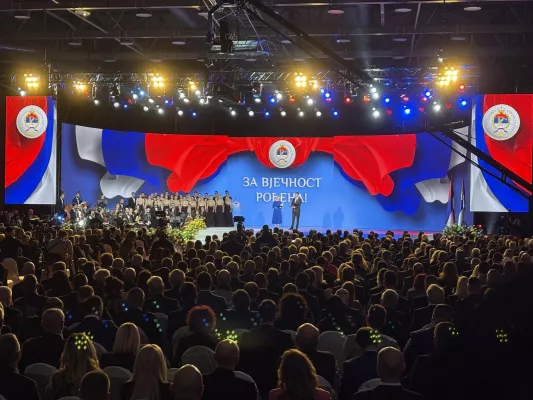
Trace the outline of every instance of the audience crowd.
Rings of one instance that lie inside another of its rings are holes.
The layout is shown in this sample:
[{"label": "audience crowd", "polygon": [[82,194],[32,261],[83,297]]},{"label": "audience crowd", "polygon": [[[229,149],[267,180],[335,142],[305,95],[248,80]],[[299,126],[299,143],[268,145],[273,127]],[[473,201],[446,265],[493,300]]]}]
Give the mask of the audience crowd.
[{"label": "audience crowd", "polygon": [[0,228],[0,332],[0,400],[57,400],[71,396],[84,400],[169,400],[174,399],[311,400],[422,399],[533,398],[529,377],[533,331],[533,239],[510,236],[451,237],[435,234],[428,238],[422,231],[417,236],[340,231],[299,233],[265,227],[260,231],[245,230],[188,242],[180,249],[166,237],[164,229],[152,234],[146,229],[112,228],[80,231],[4,226]]}]

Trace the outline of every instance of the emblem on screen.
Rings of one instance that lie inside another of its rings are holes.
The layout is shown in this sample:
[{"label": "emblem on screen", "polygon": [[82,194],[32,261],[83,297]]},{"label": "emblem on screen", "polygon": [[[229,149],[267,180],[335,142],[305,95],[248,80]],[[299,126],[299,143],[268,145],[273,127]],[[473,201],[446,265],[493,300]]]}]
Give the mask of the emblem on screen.
[{"label": "emblem on screen", "polygon": [[17,129],[23,136],[31,139],[40,137],[46,130],[48,123],[48,119],[46,113],[39,107],[34,105],[30,105],[23,108],[18,114],[16,121]]},{"label": "emblem on screen", "polygon": [[501,104],[490,107],[483,117],[482,123],[484,131],[488,136],[496,140],[502,141],[510,139],[518,132],[520,125],[520,118],[518,112],[512,107],[504,104]]},{"label": "emblem on screen", "polygon": [[270,161],[275,167],[280,168],[286,168],[293,164],[296,156],[296,151],[293,145],[287,141],[281,140],[275,142],[270,148],[269,153],[269,157]]}]

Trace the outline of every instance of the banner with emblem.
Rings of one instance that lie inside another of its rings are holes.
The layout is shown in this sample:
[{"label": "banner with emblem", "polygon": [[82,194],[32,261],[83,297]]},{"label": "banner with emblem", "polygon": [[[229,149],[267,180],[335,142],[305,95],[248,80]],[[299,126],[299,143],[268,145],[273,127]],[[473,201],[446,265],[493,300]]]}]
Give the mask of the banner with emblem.
[{"label": "banner with emblem", "polygon": [[[491,156],[492,158],[529,182],[532,181],[533,110],[533,95],[527,94],[489,94],[477,96],[473,112],[472,136],[471,141],[480,150]],[[471,211],[490,212],[524,212],[528,210],[527,192],[519,185],[511,181],[512,188],[500,182],[501,173],[472,154],[473,161],[479,164],[482,168],[472,167],[470,174],[471,187],[470,194],[470,207]]]},{"label": "banner with emblem", "polygon": [[8,96],[6,100],[6,121],[5,130],[6,134],[5,161],[5,204],[55,204],[56,198],[57,155],[56,148],[56,110],[54,102],[51,97],[43,96]]}]

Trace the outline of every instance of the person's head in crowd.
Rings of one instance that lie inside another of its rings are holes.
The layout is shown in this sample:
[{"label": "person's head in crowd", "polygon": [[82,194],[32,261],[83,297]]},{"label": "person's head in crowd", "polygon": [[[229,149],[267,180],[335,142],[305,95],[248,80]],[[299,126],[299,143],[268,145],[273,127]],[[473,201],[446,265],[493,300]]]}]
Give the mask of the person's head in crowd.
[{"label": "person's head in crowd", "polygon": [[366,351],[375,351],[380,347],[381,340],[379,332],[369,327],[362,327],[357,330],[355,337],[355,341],[361,350]]},{"label": "person's head in crowd", "polygon": [[394,271],[390,270],[386,270],[384,274],[383,279],[383,286],[387,289],[396,289],[397,284],[398,282],[397,275]]},{"label": "person's head in crowd", "polygon": [[101,318],[103,314],[103,304],[102,299],[98,296],[91,296],[85,300],[82,304],[82,308],[85,317],[92,316],[97,318]]},{"label": "person's head in crowd", "polygon": [[277,310],[276,303],[270,299],[262,301],[258,308],[258,314],[260,319],[260,323],[264,325],[273,325],[276,317]]},{"label": "person's head in crowd", "polygon": [[309,276],[304,272],[301,272],[296,275],[295,282],[295,284],[297,288],[298,291],[307,291],[308,285],[309,287],[310,280]]},{"label": "person's head in crowd", "polygon": [[102,268],[110,269],[113,263],[114,258],[112,254],[110,253],[103,253],[101,256],[100,261],[101,259],[100,263]]},{"label": "person's head in crowd", "polygon": [[148,289],[150,297],[151,296],[160,295],[164,294],[165,288],[165,286],[162,278],[158,276],[153,276],[148,279],[147,284]]},{"label": "person's head in crowd", "polygon": [[110,276],[110,271],[106,269],[101,268],[94,273],[93,278],[96,284],[101,287],[103,288],[105,284],[105,280]]},{"label": "person's head in crowd", "polygon": [[424,288],[426,292],[429,287],[430,286],[434,284],[438,284],[438,279],[435,275],[431,274],[427,274],[424,281]]},{"label": "person's head in crowd", "polygon": [[291,283],[286,283],[283,288],[283,294],[292,293],[297,293],[298,291],[298,290],[295,284]]},{"label": "person's head in crowd", "polygon": [[129,309],[142,309],[144,303],[145,297],[143,290],[137,287],[134,287],[129,290],[127,294],[126,303]]},{"label": "person's head in crowd", "polygon": [[348,291],[349,290],[343,289],[345,288],[340,288],[335,292],[335,296],[339,297],[342,301],[344,305],[348,306],[350,302],[350,295]]},{"label": "person's head in crowd", "polygon": [[439,304],[433,310],[431,322],[434,326],[441,322],[452,322],[454,317],[454,311],[452,307],[446,304]]},{"label": "person's head in crowd", "polygon": [[23,265],[22,270],[22,276],[30,275],[35,275],[36,272],[36,268],[34,263],[30,261],[26,261]]},{"label": "person's head in crowd", "polygon": [[468,278],[467,291],[469,296],[472,295],[477,295],[481,293],[482,288],[482,284],[479,278],[471,276],[472,277]]},{"label": "person's head in crowd", "polygon": [[51,308],[44,311],[41,318],[41,323],[44,333],[57,335],[61,335],[63,331],[64,327],[65,320],[65,316],[62,310],[58,308]]},{"label": "person's head in crowd", "polygon": [[204,390],[202,375],[198,368],[190,364],[186,364],[179,368],[174,375],[173,386],[174,400],[201,400]]},{"label": "person's head in crowd", "polygon": [[140,288],[147,293],[148,293],[148,288],[147,283],[150,278],[151,278],[152,274],[151,272],[145,269],[144,269],[138,273],[137,278],[137,284],[139,288]]},{"label": "person's head in crowd", "polygon": [[217,362],[218,368],[234,371],[239,361],[239,348],[236,342],[232,340],[226,339],[218,343],[215,350],[215,361]]},{"label": "person's head in crowd", "polygon": [[52,266],[52,272],[54,273],[58,271],[66,271],[67,269],[65,262],[61,261],[57,261],[59,262],[55,262]]},{"label": "person's head in crowd", "polygon": [[57,270],[59,271],[54,272],[50,282],[50,287],[55,296],[60,296],[65,295],[70,293],[72,289],[71,284],[68,277],[66,272],[61,270]]},{"label": "person's head in crowd", "polygon": [[79,288],[77,292],[77,302],[80,304],[84,302],[85,300],[94,295],[94,291],[93,287],[88,285],[84,285]]},{"label": "person's head in crowd", "polygon": [[79,400],[109,400],[111,395],[110,396],[110,391],[111,387],[110,380],[108,376],[105,372],[97,370],[86,373],[81,380],[79,390]]},{"label": "person's head in crowd", "polygon": [[131,268],[125,268],[122,276],[124,284],[125,283],[133,284],[135,281],[136,277],[136,273],[135,269],[130,267]]},{"label": "person's head in crowd", "polygon": [[440,279],[444,284],[449,285],[455,286],[456,283],[458,278],[458,274],[456,265],[452,262],[446,262],[443,267],[441,274],[439,276]]},{"label": "person's head in crowd", "polygon": [[424,273],[420,273],[415,276],[413,280],[413,287],[412,285],[413,290],[418,291],[424,291],[425,293],[425,280],[427,276],[428,275]]},{"label": "person's head in crowd", "polygon": [[12,293],[11,289],[7,286],[0,286],[0,303],[4,306],[11,306],[12,304]]},{"label": "person's head in crowd", "polygon": [[303,323],[308,310],[307,303],[304,297],[299,294],[290,293],[283,295],[279,302],[279,307],[278,314],[279,319],[287,321],[294,321],[298,323]]},{"label": "person's head in crowd", "polygon": [[139,351],[140,345],[140,335],[137,326],[132,323],[128,322],[121,325],[117,331],[113,347],[113,354],[135,354]]},{"label": "person's head in crowd", "polygon": [[130,264],[132,268],[139,268],[142,266],[143,262],[143,256],[140,254],[135,254],[131,259],[131,264]]},{"label": "person's head in crowd", "polygon": [[210,291],[212,287],[212,279],[211,275],[207,272],[201,272],[197,277],[197,286],[199,291],[204,291],[202,290]]},{"label": "person's head in crowd", "polygon": [[458,299],[463,299],[467,297],[468,293],[467,289],[468,287],[468,277],[462,276],[458,278],[455,293]]},{"label": "person's head in crowd", "polygon": [[160,347],[154,344],[148,344],[140,349],[135,359],[133,370],[133,375],[130,382],[133,382],[133,387],[131,399],[160,399],[160,384],[167,382],[167,366],[163,352]]},{"label": "person's head in crowd", "polygon": [[324,271],[321,266],[316,265],[311,267],[315,275],[315,279],[313,283],[313,287],[320,288],[321,285],[325,283],[324,278]]},{"label": "person's head in crowd", "polygon": [[192,304],[196,304],[197,296],[197,289],[193,282],[184,282],[180,287],[179,293],[182,300],[184,304],[190,305]]},{"label": "person's head in crowd", "polygon": [[246,276],[250,277],[255,275],[255,263],[251,260],[249,260],[244,263],[243,274],[245,276]]},{"label": "person's head in crowd", "polygon": [[17,369],[21,354],[20,344],[17,338],[14,334],[8,333],[0,336],[0,366],[4,369]]},{"label": "person's head in crowd", "polygon": [[27,275],[22,282],[22,287],[23,291],[26,296],[36,294],[38,286],[38,281],[36,276],[34,275]]},{"label": "person's head in crowd", "polygon": [[254,282],[248,282],[244,285],[243,289],[247,292],[249,296],[251,301],[256,301],[259,295],[259,289],[256,283]]},{"label": "person's head in crowd", "polygon": [[450,356],[459,350],[460,346],[459,338],[459,334],[454,326],[451,322],[441,322],[436,324],[434,330],[434,349],[436,354]]},{"label": "person's head in crowd", "polygon": [[229,271],[224,269],[220,271],[219,272],[217,276],[217,287],[220,288],[228,288],[231,282],[231,276]]},{"label": "person's head in crowd", "polygon": [[111,267],[116,270],[121,271],[124,269],[125,265],[125,263],[123,259],[121,258],[117,258],[113,260],[112,263]]},{"label": "person's head in crowd", "polygon": [[296,333],[295,343],[298,349],[305,353],[316,350],[318,345],[319,331],[315,326],[309,323],[301,324]]},{"label": "person's head in crowd", "polygon": [[186,281],[186,277],[185,273],[181,270],[179,269],[175,269],[170,272],[169,277],[169,281],[172,289],[177,290],[181,287],[181,285]]},{"label": "person's head in crowd", "polygon": [[377,359],[377,369],[378,375],[382,383],[387,384],[399,384],[401,383],[406,366],[404,360],[402,352],[393,347],[385,347],[379,351]]},{"label": "person's head in crowd", "polygon": [[268,284],[270,285],[277,286],[279,281],[279,273],[277,269],[273,268],[269,268],[267,272],[267,276]]},{"label": "person's head in crowd", "polygon": [[284,352],[281,358],[278,371],[278,381],[277,386],[281,389],[282,393],[281,398],[292,399],[315,399],[318,382],[315,368],[311,362],[304,353],[296,349],[292,349]]},{"label": "person's head in crowd", "polygon": [[251,300],[249,294],[243,289],[239,289],[234,292],[232,296],[232,300],[234,307],[234,309],[238,312],[245,312],[250,310],[251,302]]},{"label": "person's head in crowd", "polygon": [[256,274],[254,278],[254,281],[257,285],[259,289],[267,289],[268,283],[268,281],[265,274],[261,272],[260,272]]},{"label": "person's head in crowd", "polygon": [[486,281],[487,285],[491,288],[496,288],[500,285],[501,281],[501,276],[497,269],[492,269],[488,272]]},{"label": "person's head in crowd", "polygon": [[399,297],[397,292],[394,290],[390,289],[386,289],[386,290],[382,292],[380,302],[382,306],[386,309],[395,309],[398,304]]},{"label": "person's head in crowd", "polygon": [[72,286],[72,291],[77,293],[79,289],[83,286],[87,285],[88,283],[87,277],[82,273],[78,273],[73,276],[71,284]]},{"label": "person's head in crowd", "polygon": [[376,304],[369,307],[366,318],[366,325],[372,329],[376,331],[381,331],[386,324],[387,318],[387,313],[386,309],[382,306]]},{"label": "person's head in crowd", "polygon": [[43,312],[46,310],[53,308],[60,309],[58,310],[64,311],[64,306],[63,302],[60,298],[56,297],[48,297],[45,301],[43,305]]},{"label": "person's head in crowd", "polygon": [[214,331],[216,327],[216,315],[210,307],[204,305],[196,306],[189,310],[186,322],[188,327],[191,332],[198,334],[207,335],[211,335]]},{"label": "person's head in crowd", "polygon": [[[76,333],[68,337],[60,359],[60,367],[59,371],[63,376],[63,381],[78,389],[82,379],[86,373],[100,369],[97,354],[91,338],[84,333]],[[75,389],[74,393],[78,392]]]}]

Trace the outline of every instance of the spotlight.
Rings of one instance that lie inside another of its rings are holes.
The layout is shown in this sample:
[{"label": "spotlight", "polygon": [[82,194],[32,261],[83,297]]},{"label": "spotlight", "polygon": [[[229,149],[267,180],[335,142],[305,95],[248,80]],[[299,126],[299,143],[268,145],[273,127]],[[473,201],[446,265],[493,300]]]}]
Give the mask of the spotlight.
[{"label": "spotlight", "polygon": [[269,101],[271,101],[269,102],[273,104],[276,103],[276,99],[273,97],[271,97]]},{"label": "spotlight", "polygon": [[154,102],[155,101],[151,98],[148,99],[148,100],[150,104],[153,104]]},{"label": "spotlight", "polygon": [[424,96],[429,98],[430,96],[431,98],[431,92],[430,90],[426,90],[424,93]]},{"label": "spotlight", "polygon": [[201,91],[200,90],[196,90],[195,93],[196,96],[200,96],[201,95]]},{"label": "spotlight", "polygon": [[261,99],[260,98],[256,98],[254,99],[255,103],[261,103]]},{"label": "spotlight", "polygon": [[146,113],[149,109],[149,107],[147,106],[143,106],[143,109]]},{"label": "spotlight", "polygon": [[411,111],[411,109],[409,108],[405,108],[404,110],[404,114],[406,115],[410,115]]},{"label": "spotlight", "polygon": [[22,90],[20,90],[20,96],[26,96],[26,91]]},{"label": "spotlight", "polygon": [[118,102],[114,102],[113,105],[116,109],[117,108],[120,106],[120,103]]},{"label": "spotlight", "polygon": [[461,106],[465,106],[467,105],[467,101],[465,99],[461,99],[460,102]]},{"label": "spotlight", "polygon": [[181,99],[185,98],[185,96],[186,96],[184,92],[181,92],[180,91],[179,96]]},{"label": "spotlight", "polygon": [[321,111],[316,111],[316,115],[317,117],[321,117],[322,114]]},{"label": "spotlight", "polygon": [[370,103],[371,99],[369,95],[367,94],[366,93],[363,97],[363,101],[368,103],[369,101]]},{"label": "spotlight", "polygon": [[385,97],[384,100],[385,103],[390,103],[390,98],[389,97]]},{"label": "spotlight", "polygon": [[136,100],[137,98],[138,100],[138,95],[137,94],[133,94],[132,98]]},{"label": "spotlight", "polygon": [[396,13],[408,13],[412,11],[411,7],[407,4],[401,4],[397,6],[396,7],[394,10]]},{"label": "spotlight", "polygon": [[402,96],[402,101],[406,102],[409,101],[409,97],[407,96]]},{"label": "spotlight", "polygon": [[300,116],[298,117],[303,117],[304,116],[304,112],[303,111],[299,111],[298,115]]},{"label": "spotlight", "polygon": [[140,96],[144,96],[145,94],[145,92],[141,90],[139,93]]},{"label": "spotlight", "polygon": [[183,116],[184,113],[183,110],[178,110],[177,112],[178,116],[181,116],[179,117]]},{"label": "spotlight", "polygon": [[440,111],[441,107],[441,105],[439,104],[434,104],[433,106],[433,110],[436,112]]},{"label": "spotlight", "polygon": [[390,115],[388,116],[392,115],[392,111],[393,110],[389,109],[386,111],[387,115]]},{"label": "spotlight", "polygon": [[190,100],[187,98],[183,98],[183,102],[185,103],[189,103]]},{"label": "spotlight", "polygon": [[452,106],[452,104],[451,103],[447,103],[445,104],[446,108],[451,108]]},{"label": "spotlight", "polygon": [[379,94],[378,92],[374,92],[373,94],[372,92],[372,99],[376,100],[379,99]]},{"label": "spotlight", "polygon": [[267,111],[264,113],[265,117],[269,117],[270,115],[271,114]]},{"label": "spotlight", "polygon": [[334,111],[333,114],[333,116],[336,116],[334,117],[338,116],[338,111]]},{"label": "spotlight", "polygon": [[203,105],[204,103],[205,105],[205,99],[204,98],[200,98],[199,101],[199,103]]},{"label": "spotlight", "polygon": [[464,11],[471,12],[476,12],[481,10],[481,6],[479,4],[472,2],[470,2],[464,6]]},{"label": "spotlight", "polygon": [[230,113],[231,116],[236,116],[237,114],[235,110],[231,110]]},{"label": "spotlight", "polygon": [[197,113],[193,111],[192,114],[193,117],[196,117],[197,115]]},{"label": "spotlight", "polygon": [[283,97],[282,93],[278,92],[276,92],[276,98],[278,101],[282,99]]},{"label": "spotlight", "polygon": [[458,88],[459,88],[459,91],[464,91],[466,87],[467,86],[463,83],[461,83]]},{"label": "spotlight", "polygon": [[283,117],[285,117],[287,115],[286,111],[282,110],[284,111],[281,111],[280,115]]},{"label": "spotlight", "polygon": [[254,111],[251,111],[251,109],[248,113],[249,116],[252,117],[254,116]]},{"label": "spotlight", "polygon": [[377,92],[377,88],[375,87],[371,87],[370,89],[370,93],[372,94]]},{"label": "spotlight", "polygon": [[327,99],[331,98],[331,94],[330,93],[326,91],[324,94],[324,97]]},{"label": "spotlight", "polygon": [[101,102],[97,99],[95,99],[94,102],[95,105],[99,105],[100,103]]},{"label": "spotlight", "polygon": [[419,107],[419,111],[422,112],[426,111],[425,110],[425,108],[423,107]]},{"label": "spotlight", "polygon": [[345,103],[348,104],[352,103],[352,99],[349,97],[345,97],[344,100]]},{"label": "spotlight", "polygon": [[165,99],[164,102],[165,105],[168,105],[169,104],[169,100],[167,99]]},{"label": "spotlight", "polygon": [[314,104],[314,100],[312,98],[308,98],[307,100],[307,104],[309,105],[313,105]]},{"label": "spotlight", "polygon": [[428,97],[422,97],[422,101],[425,102],[429,101],[428,100]]},{"label": "spotlight", "polygon": [[301,89],[307,87],[307,76],[300,72],[300,73],[296,75],[295,80],[295,84],[296,88]]},{"label": "spotlight", "polygon": [[127,109],[128,108],[128,104],[124,104],[124,109]]},{"label": "spotlight", "polygon": [[372,115],[374,118],[378,118],[380,116],[380,112],[378,110],[374,110],[372,114]]},{"label": "spotlight", "polygon": [[160,108],[158,110],[159,115],[160,114],[164,114],[164,109]]}]

